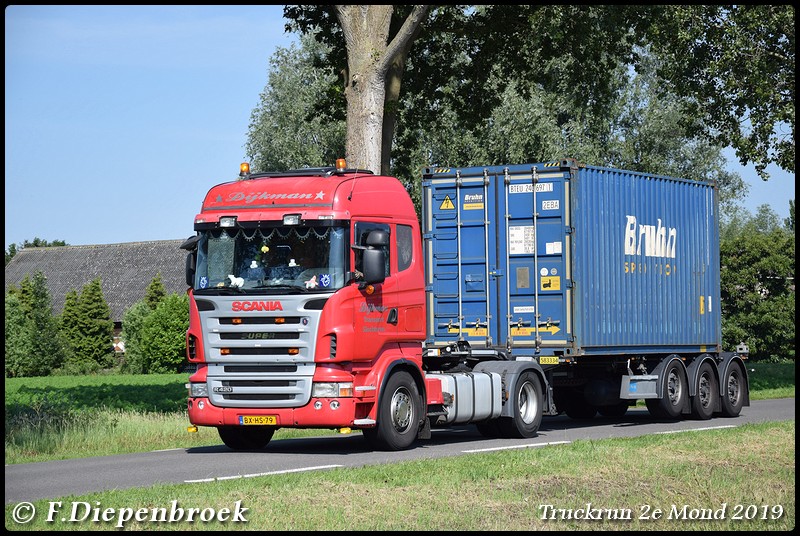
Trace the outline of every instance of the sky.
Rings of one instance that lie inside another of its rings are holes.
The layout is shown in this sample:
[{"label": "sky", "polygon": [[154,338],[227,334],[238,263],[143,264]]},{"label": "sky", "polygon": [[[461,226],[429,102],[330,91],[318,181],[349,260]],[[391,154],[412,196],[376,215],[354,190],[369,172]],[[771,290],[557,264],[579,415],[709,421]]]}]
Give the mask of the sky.
[{"label": "sky", "polygon": [[[239,163],[246,159],[245,145],[250,118],[268,81],[270,58],[277,47],[288,48],[297,36],[285,33],[281,5],[185,6],[60,6],[12,5],[5,8],[5,248],[38,238],[48,241],[62,240],[71,245],[83,245],[182,239],[194,235],[193,222],[205,194],[213,185],[237,179]],[[751,187],[745,205],[753,214],[759,205],[768,204],[782,219],[788,216],[788,201],[794,198],[794,176],[770,165],[771,180],[763,182],[752,167],[741,168],[730,153],[730,168],[740,174]]]}]

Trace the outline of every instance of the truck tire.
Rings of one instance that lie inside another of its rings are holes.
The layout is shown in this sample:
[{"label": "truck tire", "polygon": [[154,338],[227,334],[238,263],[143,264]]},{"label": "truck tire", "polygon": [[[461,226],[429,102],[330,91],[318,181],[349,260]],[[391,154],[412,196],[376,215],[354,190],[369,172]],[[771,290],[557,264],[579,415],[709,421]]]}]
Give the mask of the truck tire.
[{"label": "truck tire", "polygon": [[236,451],[261,450],[269,443],[275,431],[275,427],[261,426],[219,426],[218,432],[221,439],[226,446]]},{"label": "truck tire", "polygon": [[536,436],[543,416],[543,392],[541,383],[537,375],[531,371],[526,371],[521,374],[517,380],[512,395],[508,400],[516,405],[513,408],[514,413],[513,417],[501,417],[498,421],[498,427],[503,437],[514,438],[530,438]]},{"label": "truck tire", "polygon": [[476,426],[477,429],[482,436],[488,438],[498,438],[502,436],[498,422],[498,419],[494,419],[489,421],[481,423],[477,423]]},{"label": "truck tire", "polygon": [[387,381],[379,403],[377,423],[376,427],[362,430],[363,435],[371,446],[376,449],[394,451],[407,449],[413,444],[417,436],[422,414],[421,398],[416,383],[408,372],[400,371],[391,375]]},{"label": "truck tire", "polygon": [[746,384],[741,367],[735,363],[731,363],[722,381],[722,398],[721,396],[722,415],[726,417],[737,417],[740,413],[744,403],[745,396]]},{"label": "truck tire", "polygon": [[687,382],[686,376],[678,360],[673,360],[664,368],[662,379],[663,383],[662,398],[658,399],[646,399],[646,405],[651,415],[655,418],[673,420],[680,419],[681,413],[686,401],[688,395]]},{"label": "truck tire", "polygon": [[715,403],[719,395],[719,390],[714,372],[712,367],[707,361],[700,366],[697,376],[696,394],[692,399],[692,416],[697,419],[704,420],[710,419],[713,416]]}]

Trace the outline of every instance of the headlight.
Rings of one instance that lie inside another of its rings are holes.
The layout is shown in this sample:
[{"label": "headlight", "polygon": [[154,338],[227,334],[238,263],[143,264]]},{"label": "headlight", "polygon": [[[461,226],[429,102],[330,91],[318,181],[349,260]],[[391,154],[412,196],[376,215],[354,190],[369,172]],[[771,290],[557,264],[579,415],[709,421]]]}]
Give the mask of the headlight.
[{"label": "headlight", "polygon": [[342,383],[333,382],[329,383],[314,383],[312,389],[312,397],[319,398],[328,398],[351,397],[353,396],[353,382],[340,382]]},{"label": "headlight", "polygon": [[206,383],[189,383],[189,397],[208,397],[208,391]]}]

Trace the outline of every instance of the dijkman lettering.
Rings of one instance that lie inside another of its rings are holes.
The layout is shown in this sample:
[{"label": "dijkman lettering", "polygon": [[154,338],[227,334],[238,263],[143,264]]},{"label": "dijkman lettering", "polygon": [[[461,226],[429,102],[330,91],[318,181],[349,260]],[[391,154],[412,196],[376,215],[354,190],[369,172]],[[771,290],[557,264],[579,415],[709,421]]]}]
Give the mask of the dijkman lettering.
[{"label": "dijkman lettering", "polygon": [[642,255],[649,257],[676,258],[676,244],[677,232],[676,228],[669,228],[662,225],[662,221],[659,217],[656,225],[638,223],[636,216],[627,215],[624,239],[624,255]]},{"label": "dijkman lettering", "polygon": [[312,199],[315,194],[309,193],[301,193],[297,192],[291,193],[281,193],[255,192],[250,194],[246,194],[242,192],[234,192],[229,195],[228,200],[231,201],[243,201],[248,204],[260,200],[289,199]]}]

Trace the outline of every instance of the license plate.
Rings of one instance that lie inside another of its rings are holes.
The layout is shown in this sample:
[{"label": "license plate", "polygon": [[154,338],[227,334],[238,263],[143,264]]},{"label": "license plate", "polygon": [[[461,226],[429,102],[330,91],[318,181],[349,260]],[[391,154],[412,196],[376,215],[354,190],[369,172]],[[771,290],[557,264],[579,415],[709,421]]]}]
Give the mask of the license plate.
[{"label": "license plate", "polygon": [[240,425],[277,425],[277,417],[273,415],[269,415],[267,416],[240,416],[239,421]]},{"label": "license plate", "polygon": [[540,364],[550,364],[555,365],[559,364],[559,358],[556,356],[540,356],[539,360]]}]

